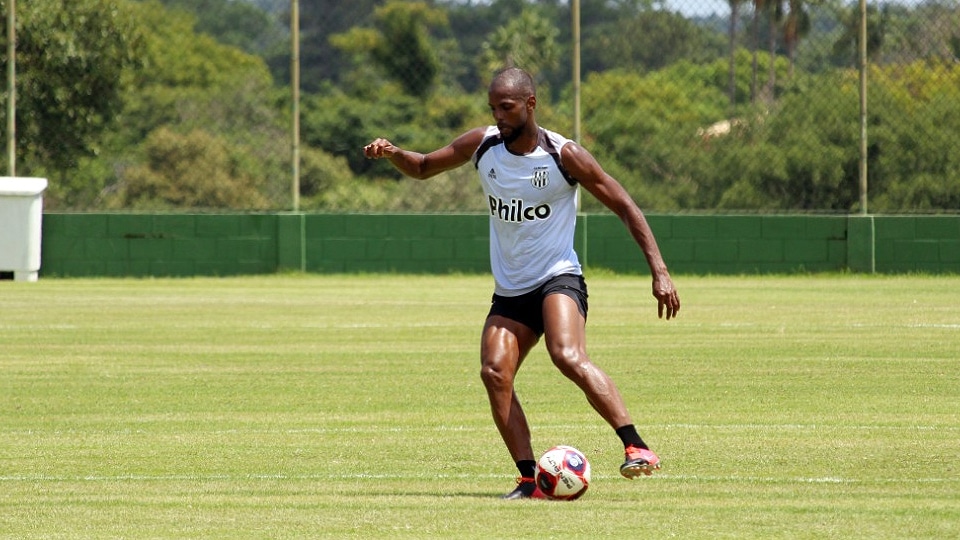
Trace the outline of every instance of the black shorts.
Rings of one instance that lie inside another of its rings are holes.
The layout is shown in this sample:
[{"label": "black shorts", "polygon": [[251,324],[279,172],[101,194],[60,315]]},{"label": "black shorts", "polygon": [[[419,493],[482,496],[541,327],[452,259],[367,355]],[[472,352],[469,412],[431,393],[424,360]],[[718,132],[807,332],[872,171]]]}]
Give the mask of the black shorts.
[{"label": "black shorts", "polygon": [[587,293],[587,286],[582,275],[562,274],[552,278],[535,290],[516,297],[509,297],[493,294],[492,303],[488,316],[497,315],[522,323],[532,329],[538,337],[544,333],[544,324],[542,307],[544,298],[551,294],[563,294],[575,300],[579,311],[586,319],[588,310]]}]

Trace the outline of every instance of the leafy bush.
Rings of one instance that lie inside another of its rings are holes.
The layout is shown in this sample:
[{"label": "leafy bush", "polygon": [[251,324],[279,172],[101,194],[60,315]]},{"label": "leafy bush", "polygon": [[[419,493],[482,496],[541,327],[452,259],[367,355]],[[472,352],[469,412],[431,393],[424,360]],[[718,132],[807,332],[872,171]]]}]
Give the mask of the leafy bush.
[{"label": "leafy bush", "polygon": [[150,134],[144,145],[145,162],[132,167],[123,173],[121,182],[113,194],[107,198],[107,207],[143,210],[160,210],[176,208],[195,208],[206,209],[231,208],[264,209],[269,207],[269,202],[263,194],[258,178],[245,173],[245,156],[241,149],[229,145],[225,140],[202,130],[196,130],[184,136],[164,127]]}]

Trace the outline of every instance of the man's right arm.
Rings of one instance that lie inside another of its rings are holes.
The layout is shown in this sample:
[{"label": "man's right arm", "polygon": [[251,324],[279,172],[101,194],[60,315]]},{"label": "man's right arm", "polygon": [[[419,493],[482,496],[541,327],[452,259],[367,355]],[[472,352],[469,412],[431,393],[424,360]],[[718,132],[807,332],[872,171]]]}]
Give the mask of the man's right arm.
[{"label": "man's right arm", "polygon": [[486,128],[480,127],[463,133],[446,146],[426,154],[405,150],[392,144],[388,139],[378,138],[363,148],[364,154],[368,159],[389,159],[392,165],[404,174],[417,179],[426,179],[440,173],[460,166],[470,160],[474,152],[479,146],[482,141]]}]

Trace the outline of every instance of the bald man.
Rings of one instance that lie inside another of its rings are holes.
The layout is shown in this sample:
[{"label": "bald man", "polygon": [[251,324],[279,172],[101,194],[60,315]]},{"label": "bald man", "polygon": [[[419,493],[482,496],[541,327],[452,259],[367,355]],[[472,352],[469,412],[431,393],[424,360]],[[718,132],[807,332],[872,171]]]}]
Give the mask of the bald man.
[{"label": "bald man", "polygon": [[422,180],[471,162],[477,170],[489,208],[491,267],[494,279],[492,302],[480,338],[481,376],[497,428],[520,474],[516,488],[502,498],[509,499],[540,498],[544,496],[535,480],[536,458],[532,448],[530,428],[513,385],[523,360],[543,335],[547,352],[555,366],[583,392],[588,402],[610,426],[624,444],[625,460],[619,470],[626,479],[649,474],[660,467],[660,460],[640,437],[615,383],[590,359],[586,350],[587,286],[573,245],[580,185],[620,218],[644,254],[652,276],[652,292],[658,303],[658,317],[672,319],[680,309],[680,299],[644,214],[619,182],[605,172],[592,155],[579,144],[538,125],[535,118],[537,100],[534,81],[526,71],[512,67],[497,72],[489,87],[488,99],[495,125],[468,130],[445,146],[425,154],[402,149],[380,137],[362,149],[368,159],[388,159],[402,174]]}]

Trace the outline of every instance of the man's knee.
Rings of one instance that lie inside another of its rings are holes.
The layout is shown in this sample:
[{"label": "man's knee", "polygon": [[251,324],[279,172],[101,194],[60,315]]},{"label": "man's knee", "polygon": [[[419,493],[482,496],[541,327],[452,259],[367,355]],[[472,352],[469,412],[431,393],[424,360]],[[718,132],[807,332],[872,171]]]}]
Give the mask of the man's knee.
[{"label": "man's knee", "polygon": [[585,352],[582,348],[574,346],[558,346],[550,348],[549,352],[552,362],[565,374],[569,377],[573,377],[577,376],[577,372],[589,365],[590,361]]},{"label": "man's knee", "polygon": [[500,362],[489,360],[484,360],[481,366],[480,374],[482,382],[486,388],[491,390],[512,388],[514,377],[513,370],[508,367],[505,362]]}]

